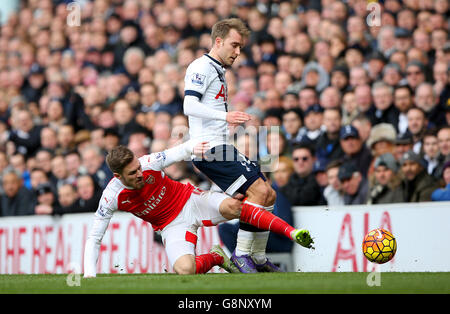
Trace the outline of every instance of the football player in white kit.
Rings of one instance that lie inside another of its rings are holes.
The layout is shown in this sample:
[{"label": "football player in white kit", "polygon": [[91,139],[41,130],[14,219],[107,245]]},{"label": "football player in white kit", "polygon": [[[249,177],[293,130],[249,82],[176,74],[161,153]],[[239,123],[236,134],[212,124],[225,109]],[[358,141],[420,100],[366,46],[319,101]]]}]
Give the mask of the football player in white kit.
[{"label": "football player in white kit", "polygon": [[[212,29],[211,37],[213,45],[209,53],[195,60],[188,66],[185,77],[184,112],[189,118],[189,134],[191,139],[210,142],[211,148],[201,160],[193,160],[194,165],[218,186],[223,191],[229,195],[236,195],[240,194],[246,197],[244,202],[272,212],[276,197],[276,193],[272,188],[260,170],[259,165],[251,161],[231,144],[229,140],[229,126],[237,126],[251,119],[247,113],[236,111],[229,111],[227,100],[227,86],[225,78],[226,68],[231,66],[239,55],[249,32],[244,23],[240,19],[232,18],[217,22]],[[230,260],[243,272],[247,273],[280,271],[280,269],[268,260],[265,253],[269,232],[261,230],[240,221],[240,227],[237,237],[237,245]],[[310,237],[309,232],[305,230],[306,236]]]},{"label": "football player in white kit", "polygon": [[203,191],[189,184],[184,184],[173,180],[166,176],[162,169],[176,162],[189,159],[192,153],[201,156],[210,148],[207,142],[195,143],[191,140],[162,152],[145,155],[138,158],[126,146],[118,146],[109,152],[106,159],[108,166],[115,176],[108,184],[103,193],[94,217],[94,221],[86,242],[84,260],[84,278],[95,277],[97,270],[97,261],[102,239],[106,231],[114,212],[118,210],[128,212],[152,224],[153,230],[160,230],[167,255],[170,263],[176,273],[181,274],[207,273],[213,266],[220,266],[229,272],[240,272],[217,244],[209,253],[196,256],[197,229],[202,226],[213,226],[225,221],[238,218],[252,225],[258,226],[285,236],[305,247],[311,247],[312,243],[303,229],[296,229],[272,214],[249,204],[245,204],[221,192]]}]

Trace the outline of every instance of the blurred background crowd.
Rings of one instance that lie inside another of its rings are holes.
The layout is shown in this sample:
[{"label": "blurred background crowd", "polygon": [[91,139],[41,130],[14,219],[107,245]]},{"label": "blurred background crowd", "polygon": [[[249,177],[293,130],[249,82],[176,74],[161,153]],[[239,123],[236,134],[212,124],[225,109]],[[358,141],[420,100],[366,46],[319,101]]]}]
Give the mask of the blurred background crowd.
[{"label": "blurred background crowd", "polygon": [[[370,11],[365,0],[332,1],[282,0],[82,0],[18,0],[18,9],[5,18],[0,30],[0,154],[1,188],[0,216],[94,212],[103,189],[113,176],[104,161],[107,151],[118,144],[126,145],[139,156],[172,147],[187,134],[188,124],[182,108],[185,69],[196,58],[210,50],[210,29],[217,20],[237,16],[249,25],[251,35],[241,55],[226,75],[230,110],[246,111],[254,117],[247,125],[277,127],[263,138],[252,132],[235,138],[237,147],[255,161],[273,160],[267,157],[279,156],[267,176],[278,193],[276,214],[292,223],[291,206],[369,204],[450,200],[450,139],[449,66],[450,62],[449,23],[449,2],[445,0],[388,0],[375,2],[380,11]],[[167,176],[208,189],[211,183],[188,163],[181,162],[166,169]],[[251,142],[261,140],[256,151],[250,150]]]}]

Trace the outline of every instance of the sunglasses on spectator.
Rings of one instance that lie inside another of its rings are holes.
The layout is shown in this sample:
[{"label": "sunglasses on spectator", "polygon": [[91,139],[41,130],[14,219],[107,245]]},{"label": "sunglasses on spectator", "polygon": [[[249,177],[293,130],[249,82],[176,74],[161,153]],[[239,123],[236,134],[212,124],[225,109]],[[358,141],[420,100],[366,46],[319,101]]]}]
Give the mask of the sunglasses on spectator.
[{"label": "sunglasses on spectator", "polygon": [[300,160],[303,160],[301,161],[305,162],[309,160],[309,157],[308,156],[304,156],[302,157],[295,157],[292,159],[296,162]]},{"label": "sunglasses on spectator", "polygon": [[418,75],[422,73],[419,71],[414,71],[412,72],[407,72],[408,77],[410,75]]}]

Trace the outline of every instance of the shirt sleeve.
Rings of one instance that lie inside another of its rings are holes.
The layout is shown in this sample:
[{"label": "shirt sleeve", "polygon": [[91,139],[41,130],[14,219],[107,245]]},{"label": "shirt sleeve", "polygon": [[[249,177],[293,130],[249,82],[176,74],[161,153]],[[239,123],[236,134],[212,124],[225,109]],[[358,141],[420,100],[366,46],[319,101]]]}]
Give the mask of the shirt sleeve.
[{"label": "shirt sleeve", "polygon": [[210,83],[209,81],[210,77],[208,67],[203,64],[199,62],[194,62],[187,68],[184,81],[185,85],[184,92],[185,90],[185,96],[194,96],[201,99],[205,93],[207,88]]},{"label": "shirt sleeve", "polygon": [[185,94],[183,106],[184,114],[188,116],[194,116],[200,118],[209,119],[222,120],[226,121],[227,111],[222,111],[216,110],[204,105],[198,100],[196,96],[186,95]]},{"label": "shirt sleeve", "polygon": [[87,239],[85,247],[84,258],[84,277],[95,277],[96,275],[97,261],[102,239],[108,227],[110,221],[116,208],[116,206],[113,198],[109,197],[104,191],[97,210],[94,216],[94,220]]},{"label": "shirt sleeve", "polygon": [[168,149],[161,152],[153,153],[152,154],[143,156],[139,159],[141,163],[143,169],[150,169],[160,171],[174,163],[185,160],[189,161],[192,155],[193,151],[196,141],[190,140],[186,142]]}]

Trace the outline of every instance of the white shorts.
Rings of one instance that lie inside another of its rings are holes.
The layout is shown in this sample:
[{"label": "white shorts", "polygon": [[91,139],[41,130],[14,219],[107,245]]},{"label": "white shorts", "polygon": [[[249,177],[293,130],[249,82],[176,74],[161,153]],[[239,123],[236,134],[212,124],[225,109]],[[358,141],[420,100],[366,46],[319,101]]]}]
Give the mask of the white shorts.
[{"label": "white shorts", "polygon": [[170,263],[172,267],[178,258],[187,254],[195,255],[195,249],[197,241],[197,231],[199,227],[206,226],[213,226],[228,220],[219,213],[219,207],[223,200],[230,197],[222,193],[207,191],[202,192],[194,191],[184,206],[180,214],[161,231],[162,240]]}]

